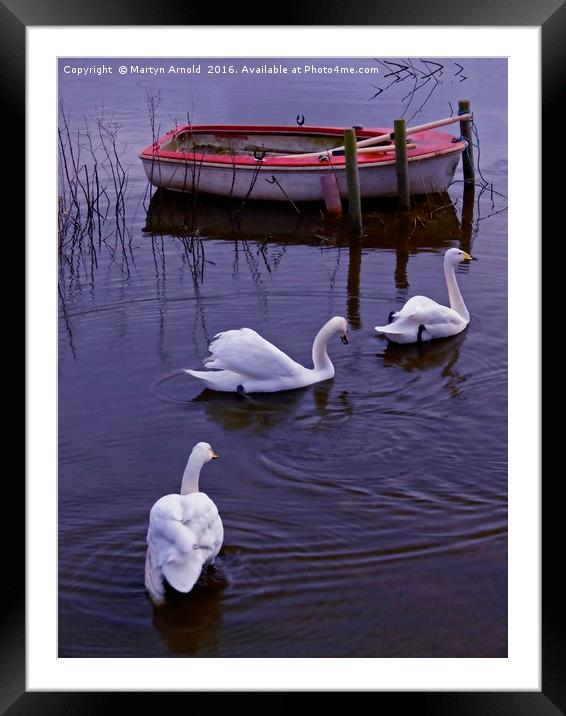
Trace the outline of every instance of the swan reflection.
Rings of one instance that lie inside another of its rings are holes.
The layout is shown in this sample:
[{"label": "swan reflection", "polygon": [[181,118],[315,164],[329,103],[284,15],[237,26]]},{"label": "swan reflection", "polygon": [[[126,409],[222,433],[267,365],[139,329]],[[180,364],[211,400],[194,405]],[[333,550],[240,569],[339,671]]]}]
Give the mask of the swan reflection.
[{"label": "swan reflection", "polygon": [[[384,352],[378,355],[386,366],[397,366],[408,372],[441,369],[441,374],[446,380],[446,388],[453,397],[458,397],[462,392],[462,388],[467,378],[456,367],[460,357],[461,349],[469,331],[465,330],[463,332],[452,337],[416,344],[398,344],[387,342]],[[380,337],[380,341],[386,340]]]},{"label": "swan reflection", "polygon": [[202,575],[198,583],[189,594],[181,594],[168,588],[166,602],[162,607],[153,607],[153,615],[152,622],[165,644],[176,653],[187,655],[206,652],[214,654],[219,644],[219,632],[222,625],[223,606],[222,608],[223,592],[229,584],[219,559],[214,568],[209,569],[207,573]]},{"label": "swan reflection", "polygon": [[337,414],[350,416],[354,411],[346,390],[333,394],[334,380],[328,380],[315,385],[299,389],[274,393],[239,394],[218,392],[206,389],[193,400],[193,404],[204,404],[207,417],[225,430],[234,431],[254,429],[259,431],[268,430],[286,421],[300,420],[303,425],[317,423],[326,418],[334,418]]}]

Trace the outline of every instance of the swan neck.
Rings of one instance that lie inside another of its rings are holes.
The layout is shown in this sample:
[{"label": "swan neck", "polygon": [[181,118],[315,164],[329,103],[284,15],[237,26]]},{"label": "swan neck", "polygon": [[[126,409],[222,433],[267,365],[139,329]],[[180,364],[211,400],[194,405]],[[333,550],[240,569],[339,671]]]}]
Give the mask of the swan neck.
[{"label": "swan neck", "polygon": [[465,321],[469,322],[470,317],[459,288],[456,278],[454,265],[450,264],[447,261],[444,265],[444,269],[449,297],[450,307],[460,315]]},{"label": "swan neck", "polygon": [[193,493],[199,491],[199,478],[203,463],[199,456],[191,454],[188,460],[183,476],[180,493],[182,495]]},{"label": "swan neck", "polygon": [[314,340],[312,350],[312,358],[315,371],[329,371],[334,372],[334,367],[328,355],[327,350],[328,341],[336,331],[331,324],[331,322],[327,322],[318,332]]}]

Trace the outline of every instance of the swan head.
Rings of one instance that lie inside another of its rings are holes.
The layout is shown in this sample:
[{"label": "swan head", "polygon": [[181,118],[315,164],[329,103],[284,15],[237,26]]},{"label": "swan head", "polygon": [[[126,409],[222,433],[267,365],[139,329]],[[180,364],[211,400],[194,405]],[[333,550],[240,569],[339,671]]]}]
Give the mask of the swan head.
[{"label": "swan head", "polygon": [[203,442],[198,442],[194,447],[192,451],[191,456],[197,457],[202,464],[206,463],[210,461],[219,457],[213,450],[210,444]]},{"label": "swan head", "polygon": [[346,345],[348,344],[347,331],[348,333],[348,323],[346,319],[340,316],[336,316],[331,319],[329,323],[330,323],[335,332],[339,333],[342,343]]},{"label": "swan head", "polygon": [[464,261],[478,260],[466,252],[460,249],[456,248],[451,248],[446,251],[444,259],[445,263],[446,264],[455,266]]}]

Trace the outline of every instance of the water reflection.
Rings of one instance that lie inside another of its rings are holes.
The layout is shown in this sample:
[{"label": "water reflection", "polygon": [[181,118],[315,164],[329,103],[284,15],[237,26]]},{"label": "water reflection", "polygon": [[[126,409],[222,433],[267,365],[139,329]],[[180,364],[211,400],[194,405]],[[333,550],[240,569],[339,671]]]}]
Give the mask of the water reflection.
[{"label": "water reflection", "polygon": [[341,415],[351,415],[354,410],[346,390],[335,396],[337,401],[332,400],[334,380],[329,380],[305,388],[275,393],[244,395],[229,393],[220,393],[206,388],[192,403],[204,404],[207,418],[213,421],[229,432],[254,429],[259,431],[268,430],[289,419],[308,420],[309,424],[330,417],[334,418],[338,412]]},{"label": "water reflection", "polygon": [[349,246],[349,259],[347,283],[348,298],[347,301],[347,318],[352,328],[357,329],[361,328],[360,309],[360,277],[362,254],[362,244],[360,239],[356,238],[351,238]]},{"label": "water reflection", "polygon": [[153,624],[164,642],[173,652],[189,656],[202,651],[215,653],[219,643],[218,634],[221,626],[223,613],[222,604],[223,592],[229,584],[221,566],[216,567],[203,576],[189,594],[185,595],[167,589],[167,602],[161,607],[153,606]]},{"label": "water reflection", "polygon": [[[271,273],[278,267],[289,245],[296,244],[319,246],[322,250],[348,247],[347,301],[346,313],[353,328],[361,328],[360,309],[360,277],[362,265],[362,250],[381,249],[395,250],[394,284],[399,290],[410,287],[409,274],[410,256],[424,250],[442,251],[453,246],[459,246],[468,252],[471,248],[474,201],[474,187],[466,186],[463,199],[462,221],[457,217],[456,204],[448,193],[413,198],[412,211],[398,212],[394,201],[364,201],[364,237],[352,240],[346,216],[336,218],[325,215],[318,204],[302,204],[299,213],[284,202],[257,202],[246,205],[235,222],[234,217],[235,207],[227,199],[200,196],[196,203],[190,195],[158,190],[154,192],[147,212],[144,230],[150,234],[153,249],[158,236],[162,246],[164,234],[182,242],[184,255],[196,288],[203,283],[206,262],[204,238],[217,238],[234,241],[233,274],[238,276],[241,258],[244,258],[261,297],[266,300],[261,270]],[[268,244],[281,246],[281,250],[270,256],[265,248]],[[159,277],[159,262],[155,259],[156,273],[162,285],[165,276]],[[253,241],[257,250],[251,251]]]},{"label": "water reflection", "polygon": [[[452,246],[460,246],[467,251],[471,251],[475,207],[477,203],[473,186],[464,186],[461,222],[456,210],[459,199],[453,201],[448,193],[415,199],[411,212],[397,212],[395,202],[364,201],[364,237],[352,241],[346,216],[336,218],[325,216],[318,205],[300,205],[300,217],[292,206],[283,203],[251,203],[245,206],[238,221],[234,221],[234,209],[226,199],[199,196],[197,202],[189,195],[158,190],[153,193],[147,211],[144,231],[149,233],[150,254],[155,286],[155,305],[152,311],[158,322],[158,353],[166,362],[168,352],[165,346],[166,303],[171,292],[188,277],[195,302],[194,325],[210,342],[203,289],[214,267],[207,239],[220,239],[232,246],[232,281],[241,283],[242,268],[246,272],[265,318],[269,317],[269,277],[284,266],[288,249],[294,245],[310,246],[335,254],[336,266],[329,279],[332,292],[343,265],[342,257],[347,256],[346,295],[344,308],[336,307],[336,312],[345,314],[354,330],[362,327],[360,306],[364,293],[361,277],[364,253],[384,249],[396,253],[393,281],[396,288],[404,290],[410,287],[410,257],[422,251],[442,252]],[[75,265],[70,245],[71,256],[67,262],[64,246],[60,266],[60,315],[70,349],[69,354],[77,361],[81,349],[75,335],[73,310],[67,310],[67,301],[72,305],[81,290],[81,273],[73,268],[68,282],[66,273]],[[124,291],[129,281],[129,275],[120,280],[110,271],[103,276],[88,270],[88,289],[93,296],[96,282],[102,278],[104,286]],[[142,247],[131,245],[130,249],[132,255]]]},{"label": "water reflection", "polygon": [[[227,199],[200,196],[196,206],[189,195],[157,189],[153,195],[147,211],[144,231],[153,237],[167,235],[176,237],[236,239],[266,243],[293,243],[317,245],[323,247],[346,246],[351,241],[347,215],[337,217],[327,216],[318,204],[301,204],[299,216],[294,209],[283,202],[257,202],[247,205],[240,221],[236,224],[233,219],[233,207]],[[442,249],[464,241],[470,242],[474,205],[474,186],[464,191],[464,213],[461,224],[456,209],[459,198],[454,201],[447,192],[425,197],[414,197],[411,212],[398,212],[395,202],[388,200],[366,200],[363,205],[364,225],[363,247],[399,249],[397,273],[399,282],[403,281],[403,274],[408,259],[407,252],[413,253],[421,249]]]},{"label": "water reflection", "polygon": [[166,235],[179,236],[196,235],[217,238],[244,238],[269,239],[274,235],[292,236],[296,234],[305,237],[319,231],[321,214],[318,206],[303,205],[298,213],[291,205],[284,202],[265,202],[248,204],[242,209],[238,202],[203,195],[198,197],[198,202],[194,202],[191,195],[158,189],[153,194],[147,211],[144,231],[153,235]]},{"label": "water reflection", "polygon": [[[325,246],[348,245],[350,236],[347,214],[337,217],[326,215],[318,203],[302,203],[298,212],[285,202],[254,202],[247,204],[238,221],[233,220],[237,207],[226,198],[199,196],[196,204],[190,195],[158,189],[154,192],[147,210],[144,232],[153,236],[229,238],[273,242],[284,241]],[[363,245],[394,249],[400,239],[409,240],[412,249],[449,246],[463,238],[455,203],[448,193],[413,198],[412,211],[399,213],[393,200],[368,200],[363,203],[364,225]]]},{"label": "water reflection", "polygon": [[426,371],[441,368],[441,374],[446,380],[445,386],[453,398],[461,395],[463,385],[467,378],[455,368],[459,360],[462,346],[467,336],[467,329],[455,336],[419,344],[406,344],[402,345],[388,342],[383,353],[377,355],[385,366],[394,366],[399,367],[408,372],[419,371]]},{"label": "water reflection", "polygon": [[409,287],[409,284],[407,272],[409,257],[409,235],[403,237],[399,237],[399,240],[396,249],[395,282],[395,286],[401,289],[405,289]]},{"label": "water reflection", "polygon": [[461,229],[461,233],[462,235],[460,248],[469,253],[471,252],[472,241],[473,221],[475,198],[475,185],[465,184],[463,194]]}]

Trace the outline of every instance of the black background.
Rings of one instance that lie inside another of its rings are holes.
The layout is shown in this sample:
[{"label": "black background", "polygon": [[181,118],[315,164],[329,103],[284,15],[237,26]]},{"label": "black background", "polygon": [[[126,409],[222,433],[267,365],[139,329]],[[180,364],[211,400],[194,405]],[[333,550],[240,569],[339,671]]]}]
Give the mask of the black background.
[{"label": "black background", "polygon": [[[3,202],[13,216],[25,217],[23,141],[10,142],[10,137],[21,136],[25,120],[25,26],[108,25],[217,25],[220,17],[222,26],[247,25],[300,25],[377,26],[398,25],[541,26],[542,43],[542,79],[543,145],[543,169],[557,162],[557,139],[564,133],[556,130],[559,100],[564,96],[566,59],[566,4],[561,0],[436,0],[432,2],[352,0],[347,2],[312,0],[270,6],[271,16],[266,15],[266,3],[249,2],[218,6],[206,5],[204,9],[189,1],[121,0],[0,0],[0,93],[4,167],[10,167],[10,185],[3,190]],[[247,694],[218,693],[140,692],[25,692],[25,478],[17,472],[18,453],[11,469],[3,471],[2,609],[0,615],[0,710],[13,716],[28,714],[96,714],[138,708],[140,714],[179,707],[184,711],[192,711],[207,699],[208,706],[221,707],[220,697],[230,698],[230,708],[243,708]],[[390,713],[405,709],[420,716],[471,715],[557,716],[566,713],[566,680],[562,580],[564,567],[561,500],[555,494],[564,478],[556,468],[543,489],[543,531],[542,692],[372,692],[372,708]],[[10,254],[9,272],[16,279],[18,290],[10,294],[24,301],[22,275],[15,272],[18,253],[23,267],[25,239],[22,220],[4,235],[4,251]],[[563,201],[561,182],[547,180],[543,182],[543,226],[548,234],[551,220],[560,214]],[[563,223],[560,235],[552,236],[553,246],[563,253],[561,237],[564,233]],[[265,708],[272,709],[275,705],[266,691]],[[22,329],[21,321],[13,326],[14,334]],[[11,422],[16,423],[12,411],[5,412]],[[536,137],[528,136],[526,143],[536,142]],[[539,336],[531,334],[529,340],[539,341]]]}]

